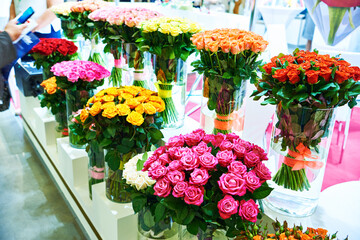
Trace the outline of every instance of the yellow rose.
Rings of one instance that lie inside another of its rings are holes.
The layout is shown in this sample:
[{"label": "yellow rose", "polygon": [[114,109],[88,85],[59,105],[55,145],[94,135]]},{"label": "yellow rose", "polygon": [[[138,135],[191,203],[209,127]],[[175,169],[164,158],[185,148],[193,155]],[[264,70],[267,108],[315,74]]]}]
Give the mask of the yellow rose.
[{"label": "yellow rose", "polygon": [[103,102],[110,102],[114,101],[114,96],[112,95],[106,95],[102,97]]},{"label": "yellow rose", "polygon": [[123,88],[123,92],[126,93],[128,93],[132,95],[133,96],[139,95],[138,94],[141,90],[141,88],[136,86],[127,86]]},{"label": "yellow rose", "polygon": [[190,33],[196,33],[200,31],[201,30],[200,26],[196,23],[190,23]]},{"label": "yellow rose", "polygon": [[171,25],[168,23],[161,23],[160,25],[159,32],[163,33],[164,34],[168,34],[170,33]]},{"label": "yellow rose", "polygon": [[51,95],[52,94],[54,94],[57,90],[57,85],[52,83],[48,83],[50,84],[47,84],[46,88],[46,92]]},{"label": "yellow rose", "polygon": [[102,90],[96,94],[95,97],[100,98],[104,96],[105,90]]},{"label": "yellow rose", "polygon": [[102,113],[102,116],[110,119],[116,116],[118,113],[117,107],[114,106],[116,105],[112,106],[106,107]]},{"label": "yellow rose", "polygon": [[134,98],[130,99],[127,99],[124,104],[128,105],[131,109],[134,109],[141,103],[139,102]]},{"label": "yellow rose", "polygon": [[161,112],[165,110],[165,104],[163,105],[156,102],[151,102],[153,101],[149,102],[148,103],[152,105],[156,108],[157,113],[158,112]]},{"label": "yellow rose", "polygon": [[99,102],[95,102],[90,109],[89,112],[92,116],[94,116],[100,113],[102,109],[102,104]]},{"label": "yellow rose", "polygon": [[148,30],[149,28],[150,32],[153,32],[157,31],[159,26],[158,25],[156,22],[152,22],[148,25]]},{"label": "yellow rose", "polygon": [[162,104],[163,102],[162,98],[158,96],[150,96],[149,99],[149,101],[158,102],[156,103]]},{"label": "yellow rose", "polygon": [[94,103],[94,97],[91,97],[87,102],[86,106],[89,107],[89,105]]},{"label": "yellow rose", "polygon": [[123,99],[121,96],[118,96],[118,100],[120,104],[121,103]]},{"label": "yellow rose", "polygon": [[175,37],[179,35],[181,33],[182,33],[181,29],[178,27],[172,27],[170,30],[171,35]]},{"label": "yellow rose", "polygon": [[88,118],[89,114],[87,110],[85,109],[83,109],[80,114],[80,118],[81,122],[86,122],[84,121]]},{"label": "yellow rose", "polygon": [[108,103],[104,103],[101,108],[104,109],[110,107],[115,107],[115,103],[113,102],[106,102]]},{"label": "yellow rose", "polygon": [[134,99],[141,103],[145,102],[149,97],[147,96],[141,96],[134,98]]},{"label": "yellow rose", "polygon": [[146,90],[148,89],[145,90],[140,92],[139,95],[140,96],[144,96],[148,97],[154,94],[156,92],[154,92],[150,90]]},{"label": "yellow rose", "polygon": [[127,116],[126,120],[128,120],[126,121],[133,125],[139,126],[144,122],[144,118],[143,118],[142,114],[139,113],[135,111],[133,111]]},{"label": "yellow rose", "polygon": [[133,98],[133,95],[129,93],[123,93],[122,92],[121,97],[126,100],[129,99]]},{"label": "yellow rose", "polygon": [[110,95],[114,96],[115,97],[119,95],[118,88],[114,87],[112,87],[107,89],[106,90],[107,94]]},{"label": "yellow rose", "polygon": [[143,103],[144,108],[144,112],[147,114],[151,115],[155,114],[157,110],[153,105],[149,103],[145,103],[144,105]]},{"label": "yellow rose", "polygon": [[129,114],[131,110],[130,109],[128,105],[124,104],[117,104],[116,107],[118,111],[119,116],[125,116]]},{"label": "yellow rose", "polygon": [[145,110],[143,105],[142,104],[138,105],[135,109],[135,111],[139,113],[139,114],[143,114]]},{"label": "yellow rose", "polygon": [[191,29],[189,24],[185,23],[184,23],[179,26],[182,32],[185,33],[189,32],[190,30]]}]

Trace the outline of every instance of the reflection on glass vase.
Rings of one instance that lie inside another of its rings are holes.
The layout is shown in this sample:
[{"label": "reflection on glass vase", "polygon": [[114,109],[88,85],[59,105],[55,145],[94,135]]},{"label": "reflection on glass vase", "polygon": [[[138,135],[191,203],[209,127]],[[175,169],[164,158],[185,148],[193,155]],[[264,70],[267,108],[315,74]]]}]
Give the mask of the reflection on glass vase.
[{"label": "reflection on glass vase", "polygon": [[92,198],[92,185],[103,182],[104,181],[105,173],[105,156],[103,148],[99,146],[99,145],[96,141],[92,141],[90,142],[89,142],[86,149],[88,154],[89,159],[88,168],[89,192],[89,196],[91,200]]},{"label": "reflection on glass vase", "polygon": [[106,66],[105,61],[103,56],[103,52],[104,52],[101,44],[100,43],[100,39],[98,35],[95,35],[95,36],[91,38],[90,47],[90,52],[88,60],[99,64],[103,66]]},{"label": "reflection on glass vase", "polygon": [[[112,159],[110,165],[108,160],[106,160],[105,167],[106,197],[110,200],[114,202],[121,203],[131,203],[131,197],[130,190],[131,186],[128,185],[123,177],[124,164],[130,159],[134,156],[134,152],[130,152],[126,154],[120,154],[119,159]],[[105,158],[111,158],[107,156],[110,150],[106,150],[105,153]],[[117,168],[113,168],[116,162],[120,163]]]},{"label": "reflection on glass vase", "polygon": [[179,239],[179,226],[177,223],[173,222],[170,216],[165,217],[164,219],[157,223],[155,223],[155,219],[151,212],[150,208],[144,208],[138,212],[138,240],[142,240],[161,239],[175,240]]},{"label": "reflection on glass vase", "polygon": [[200,120],[201,126],[206,132],[215,134],[220,133],[226,134],[232,132],[233,132],[241,136],[243,131],[244,125],[245,103],[246,87],[247,81],[241,79],[240,86],[235,85],[233,78],[227,79],[217,76],[212,76],[210,77],[204,77],[203,94],[201,106],[201,111]]},{"label": "reflection on glass vase", "polygon": [[157,81],[155,83],[159,96],[164,100],[165,104],[165,110],[160,113],[163,119],[163,128],[179,128],[184,125],[185,113],[185,99],[187,76],[186,68],[186,64],[183,60],[179,59],[166,59],[160,56],[154,55],[153,60],[154,68]]},{"label": "reflection on glass vase", "polygon": [[71,126],[74,121],[77,121],[73,118],[78,114],[80,114],[79,110],[83,108],[86,104],[89,98],[93,96],[93,92],[92,90],[88,91],[84,90],[73,90],[67,89],[66,92],[66,99],[67,117],[69,129],[69,143],[71,147],[82,149],[85,148],[85,144],[79,142],[82,137],[81,137],[77,135],[72,131],[71,130]]},{"label": "reflection on glass vase", "polygon": [[276,110],[276,116],[273,127],[269,153],[268,154],[269,160],[267,164],[273,176],[270,186],[275,188],[270,195],[265,200],[266,205],[273,209],[286,215],[302,217],[311,215],[315,210],[317,205],[325,171],[325,166],[331,141],[334,123],[334,108],[326,109],[315,109],[298,106],[292,106],[288,109],[284,109],[279,103]]},{"label": "reflection on glass vase", "polygon": [[219,229],[213,224],[209,223],[207,224],[207,228],[204,232],[203,230],[199,228],[199,231],[197,235],[193,235],[186,230],[184,227],[180,235],[180,240],[226,240],[230,239],[226,236],[226,231],[223,229]]},{"label": "reflection on glass vase", "polygon": [[55,119],[57,123],[56,130],[57,132],[61,134],[61,137],[65,137],[68,136],[68,127],[67,116],[66,111],[63,112],[61,111],[56,114],[55,115]]}]

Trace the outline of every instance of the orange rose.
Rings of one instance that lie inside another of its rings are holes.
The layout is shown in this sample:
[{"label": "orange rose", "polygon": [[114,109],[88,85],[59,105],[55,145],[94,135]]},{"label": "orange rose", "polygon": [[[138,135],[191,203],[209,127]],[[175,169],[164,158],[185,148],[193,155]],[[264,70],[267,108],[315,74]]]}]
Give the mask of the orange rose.
[{"label": "orange rose", "polygon": [[300,76],[299,78],[300,71],[298,70],[292,69],[294,70],[290,70],[287,74],[287,75],[289,79],[290,83],[295,84],[299,82],[300,80]]},{"label": "orange rose", "polygon": [[99,102],[95,102],[90,109],[89,112],[92,116],[94,116],[100,113],[102,109],[102,104]]},{"label": "orange rose", "polygon": [[118,111],[119,116],[125,116],[129,114],[131,110],[130,109],[128,105],[124,104],[117,104],[116,107]]},{"label": "orange rose", "polygon": [[144,118],[143,118],[142,114],[139,113],[135,111],[133,111],[127,116],[126,120],[128,120],[126,121],[133,125],[138,126],[139,126],[144,122]]},{"label": "orange rose", "polygon": [[316,84],[318,81],[318,77],[319,71],[309,70],[305,72],[305,74],[307,77],[307,82],[310,84]]},{"label": "orange rose", "polygon": [[52,94],[54,94],[57,90],[57,85],[53,83],[48,83],[46,87],[46,92],[51,95]]},{"label": "orange rose", "polygon": [[110,106],[106,107],[102,113],[102,116],[110,119],[116,116],[118,113],[117,107],[114,105],[115,106]]},{"label": "orange rose", "polygon": [[152,104],[148,103],[144,103],[143,105],[144,109],[144,112],[147,114],[151,115],[155,114],[157,110]]},{"label": "orange rose", "polygon": [[84,121],[88,118],[89,114],[87,110],[85,109],[83,109],[80,114],[80,118],[81,122],[86,122]]},{"label": "orange rose", "polygon": [[214,41],[210,42],[210,43],[206,45],[206,48],[212,52],[217,52],[219,47],[218,44],[218,42]]},{"label": "orange rose", "polygon": [[325,81],[329,81],[331,77],[332,70],[328,68],[321,68],[320,71],[319,76],[323,77],[325,80]]},{"label": "orange rose", "polygon": [[287,69],[280,69],[276,70],[274,75],[271,76],[276,79],[280,82],[285,82],[287,79],[287,74],[289,70]]},{"label": "orange rose", "polygon": [[266,73],[271,75],[272,73],[272,68],[275,68],[276,66],[276,64],[272,62],[268,63],[261,67],[266,71]]},{"label": "orange rose", "polygon": [[335,73],[335,79],[334,79],[337,83],[342,84],[342,83],[350,78],[350,74],[345,72],[337,71]]},{"label": "orange rose", "polygon": [[351,65],[351,64],[344,60],[339,60],[341,61],[337,61],[336,64],[338,66],[346,66],[347,67]]}]

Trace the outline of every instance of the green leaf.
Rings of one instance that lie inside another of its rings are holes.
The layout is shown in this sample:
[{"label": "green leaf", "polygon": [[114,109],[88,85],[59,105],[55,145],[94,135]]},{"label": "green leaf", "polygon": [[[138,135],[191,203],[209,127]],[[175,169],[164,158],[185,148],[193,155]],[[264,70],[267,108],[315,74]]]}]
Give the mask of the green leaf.
[{"label": "green leaf", "polygon": [[213,216],[217,213],[218,209],[215,203],[209,203],[207,204],[203,207],[201,208],[203,212],[207,215],[212,217]]},{"label": "green leaf", "polygon": [[197,235],[199,227],[199,220],[196,218],[195,217],[191,223],[187,225],[187,231],[193,235]]},{"label": "green leaf", "polygon": [[105,160],[108,164],[110,168],[114,171],[118,170],[120,165],[121,155],[120,153],[115,150],[109,150],[106,155],[105,158]]},{"label": "green leaf", "polygon": [[190,223],[191,223],[195,216],[195,211],[191,211],[191,209],[188,214],[184,220],[183,219],[183,224],[186,225]]},{"label": "green leaf", "polygon": [[161,131],[155,128],[150,128],[149,130],[151,137],[152,138],[156,140],[159,140],[163,138],[164,137]]},{"label": "green leaf", "polygon": [[229,72],[225,72],[222,77],[222,78],[229,79],[233,77]]},{"label": "green leaf", "polygon": [[145,224],[148,228],[150,228],[154,227],[156,223],[155,222],[153,217],[150,211],[146,211],[143,217],[145,218],[143,219]]},{"label": "green leaf", "polygon": [[111,144],[112,142],[112,140],[107,138],[105,138],[100,142],[100,146],[103,147],[105,147]]},{"label": "green leaf", "polygon": [[106,132],[112,137],[114,137],[116,132],[117,127],[115,126],[110,126],[106,128]]},{"label": "green leaf", "polygon": [[158,203],[155,209],[155,222],[158,222],[164,219],[165,217],[166,207],[160,203]]},{"label": "green leaf", "polygon": [[178,209],[176,212],[178,221],[181,223],[185,220],[188,215],[189,211],[189,208],[188,207],[184,207],[186,208]]},{"label": "green leaf", "polygon": [[130,138],[123,138],[121,142],[121,144],[129,148],[130,149],[135,145],[135,141],[133,140],[128,139]]},{"label": "green leaf", "polygon": [[133,199],[132,198],[132,203],[133,209],[135,213],[139,212],[140,210],[144,208],[147,202],[147,197],[144,195],[142,195],[137,197]]},{"label": "green leaf", "polygon": [[269,98],[265,100],[260,104],[263,105],[272,104],[273,105],[277,104],[277,101],[273,98]]},{"label": "green leaf", "polygon": [[262,184],[259,188],[255,189],[255,190],[252,195],[253,195],[253,198],[258,199],[262,199],[266,197],[270,194],[273,189],[274,188],[269,187],[266,182]]}]

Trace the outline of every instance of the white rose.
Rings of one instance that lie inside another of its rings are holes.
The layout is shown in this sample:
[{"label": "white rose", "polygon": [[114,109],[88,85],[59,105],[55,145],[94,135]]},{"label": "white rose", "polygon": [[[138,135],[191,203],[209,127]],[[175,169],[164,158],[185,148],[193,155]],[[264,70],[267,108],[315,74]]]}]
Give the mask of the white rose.
[{"label": "white rose", "polygon": [[132,185],[132,186],[134,185],[136,180],[138,177],[138,175],[136,171],[130,171],[132,172],[128,172],[126,175],[126,178],[124,177],[126,179],[126,183]]},{"label": "white rose", "polygon": [[140,176],[139,175],[135,182],[135,186],[138,191],[146,188],[147,186],[147,184],[144,178]]}]

